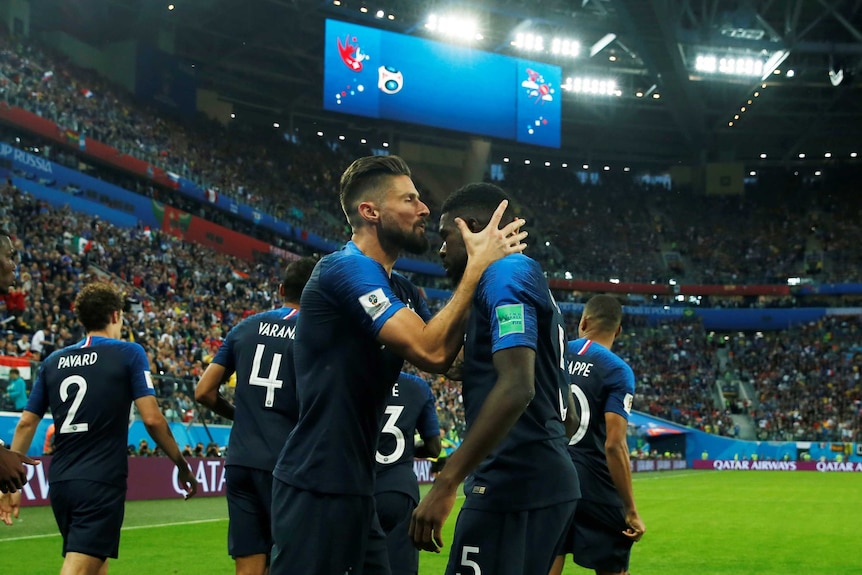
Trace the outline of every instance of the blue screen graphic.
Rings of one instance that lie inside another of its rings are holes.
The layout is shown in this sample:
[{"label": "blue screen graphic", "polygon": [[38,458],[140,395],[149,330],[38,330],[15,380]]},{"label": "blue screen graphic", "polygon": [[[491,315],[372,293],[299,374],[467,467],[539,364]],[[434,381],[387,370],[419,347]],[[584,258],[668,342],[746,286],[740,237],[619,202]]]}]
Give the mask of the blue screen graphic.
[{"label": "blue screen graphic", "polygon": [[561,109],[560,98],[561,69],[557,66],[508,57],[333,20],[327,20],[326,31],[324,89],[324,109],[376,118],[395,120],[514,140],[525,143],[558,148],[560,144]]}]

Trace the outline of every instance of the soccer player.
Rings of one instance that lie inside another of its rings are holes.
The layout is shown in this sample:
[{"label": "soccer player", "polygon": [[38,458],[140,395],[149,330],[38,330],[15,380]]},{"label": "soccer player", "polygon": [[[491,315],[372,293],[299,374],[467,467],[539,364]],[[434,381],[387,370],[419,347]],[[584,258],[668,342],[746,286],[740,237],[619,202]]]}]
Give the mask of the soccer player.
[{"label": "soccer player", "polygon": [[[419,500],[418,482],[414,469],[414,459],[435,457],[441,452],[441,444],[435,399],[427,382],[417,376],[402,372],[392,390],[385,411],[385,416],[376,457],[375,503],[382,529],[386,536],[389,561],[393,575],[416,575],[418,571],[419,553],[408,536],[408,529],[411,516]],[[417,447],[414,443],[414,434],[417,430],[423,443]]]},{"label": "soccer player", "polygon": [[[289,263],[278,291],[283,303],[281,308],[253,315],[234,327],[201,378],[195,390],[195,399],[222,416],[233,421],[226,463],[227,496],[229,517],[228,552],[236,560],[236,575],[263,575],[266,571],[272,544],[270,529],[270,515],[272,488],[272,472],[283,444],[296,422],[298,413],[293,356],[293,346],[301,293],[316,263],[314,258],[302,258]],[[237,375],[233,405],[219,393],[219,386],[235,372]]]},{"label": "soccer player", "polygon": [[[561,313],[550,292],[543,271],[535,261],[521,254],[513,254],[488,266],[476,290],[466,334],[461,375],[467,431],[464,441],[454,452],[415,511],[410,529],[415,545],[425,550],[439,552],[442,546],[441,529],[452,508],[459,484],[466,479],[464,491],[467,496],[457,520],[446,574],[465,573],[504,575],[547,575],[568,530],[579,495],[577,473],[566,450],[567,430],[575,427],[574,407],[563,366],[565,335]],[[507,197],[499,187],[482,183],[467,185],[449,196],[442,208],[439,233],[444,242],[439,252],[448,276],[459,283],[465,270],[466,253],[453,221],[459,216],[473,229],[482,229],[496,206]]]},{"label": "soccer player", "polygon": [[[40,463],[23,454],[11,451],[6,446],[0,446],[0,493],[13,493],[24,486],[27,481],[27,471],[23,464],[36,465]],[[0,295],[8,293],[10,287],[15,284],[15,277],[18,255],[10,236],[0,233]]]},{"label": "soccer player", "polygon": [[[568,366],[572,389],[580,415],[580,426],[570,441],[569,452],[578,472],[582,494],[564,552],[572,554],[575,562],[583,567],[593,569],[600,575],[627,574],[632,544],[643,537],[645,526],[637,511],[633,493],[626,433],[634,392],[634,375],[632,369],[610,349],[621,331],[622,309],[617,299],[607,295],[596,295],[586,303],[579,326],[579,339],[568,343]],[[562,572],[564,556],[559,556],[550,574],[558,575]]]},{"label": "soccer player", "polygon": [[271,574],[284,575],[300,569],[304,575],[342,575],[351,570],[369,575],[390,573],[384,536],[374,509],[374,464],[385,405],[405,359],[425,371],[445,373],[462,345],[469,304],[481,273],[496,259],[524,249],[521,219],[497,229],[506,204],[501,205],[484,230],[475,234],[458,222],[470,257],[461,283],[449,302],[432,320],[418,289],[391,269],[401,252],[422,253],[428,249],[425,227],[429,212],[411,180],[409,166],[398,156],[376,156],[357,159],[341,176],[340,197],[342,208],[353,231],[352,240],[339,251],[320,259],[302,295],[294,352],[300,410],[298,422],[285,444],[273,474],[273,546]]},{"label": "soccer player", "polygon": [[[43,363],[12,441],[12,450],[24,454],[30,446],[40,420],[50,405],[57,429],[54,454],[49,471],[52,507],[63,541],[64,562],[61,575],[94,575],[107,573],[107,557],[117,558],[126,496],[128,423],[131,403],[135,403],[149,433],[178,468],[178,481],[189,497],[196,493],[197,481],[180,452],[156,400],[146,355],[141,345],[120,340],[123,319],[124,297],[108,283],[93,283],[84,287],[75,298],[75,312],[87,333],[84,340],[53,353]],[[21,493],[4,496],[12,499],[13,513],[17,515]]]}]

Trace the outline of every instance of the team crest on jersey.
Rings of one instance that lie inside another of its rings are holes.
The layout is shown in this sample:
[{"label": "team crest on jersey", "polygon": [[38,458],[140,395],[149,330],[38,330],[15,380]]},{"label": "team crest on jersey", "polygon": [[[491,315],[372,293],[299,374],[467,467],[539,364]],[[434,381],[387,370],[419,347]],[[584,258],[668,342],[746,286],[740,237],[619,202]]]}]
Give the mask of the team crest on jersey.
[{"label": "team crest on jersey", "polygon": [[512,304],[508,305],[502,305],[495,308],[498,325],[499,337],[511,334],[521,333],[525,333],[524,310],[523,304]]},{"label": "team crest on jersey", "polygon": [[384,293],[382,288],[378,289],[360,296],[358,300],[367,315],[374,321],[378,318],[391,306],[391,302]]},{"label": "team crest on jersey", "polygon": [[632,407],[633,403],[633,395],[627,393],[624,398],[623,405],[625,410],[627,414],[630,414],[631,412]]}]

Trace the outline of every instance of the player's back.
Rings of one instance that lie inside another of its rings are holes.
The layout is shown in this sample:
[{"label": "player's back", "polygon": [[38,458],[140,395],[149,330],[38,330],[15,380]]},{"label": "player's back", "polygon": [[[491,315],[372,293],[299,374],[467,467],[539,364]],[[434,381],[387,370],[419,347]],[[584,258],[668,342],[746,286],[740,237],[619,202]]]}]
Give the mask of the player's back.
[{"label": "player's back", "polygon": [[272,471],[280,452],[298,417],[293,349],[299,310],[285,307],[250,316],[233,328],[213,361],[236,372],[236,387],[234,397],[235,411],[226,464]]},{"label": "player's back", "polygon": [[127,474],[127,447],[129,416],[132,401],[137,397],[154,394],[146,356],[140,345],[103,337],[88,337],[78,343],[52,353],[44,362],[38,376],[42,381],[36,383],[27,408],[37,412],[50,406],[56,430],[54,442],[55,448],[50,469],[50,482],[78,479],[96,481],[125,486]]},{"label": "player's back", "polygon": [[417,376],[401,372],[397,382],[393,387],[385,411],[384,422],[376,455],[376,470],[375,493],[380,493],[392,491],[403,493],[413,498],[418,504],[419,498],[418,482],[414,470],[414,457],[415,453],[414,432],[418,428],[422,437],[436,436],[439,432],[435,409],[435,400],[428,384]]},{"label": "player's back", "polygon": [[513,347],[529,347],[535,350],[535,396],[505,438],[479,466],[464,485],[468,497],[464,507],[503,508],[511,510],[537,508],[578,498],[577,478],[566,449],[567,438],[563,421],[566,403],[562,401],[568,385],[561,365],[565,335],[560,311],[552,297],[540,266],[530,258],[517,253],[492,264],[484,274],[478,286],[467,330],[463,371],[463,393],[468,431],[498,378],[493,362],[494,352]]},{"label": "player's back", "polygon": [[294,351],[300,412],[298,421],[281,452],[274,474],[281,481],[302,489],[334,494],[373,495],[374,457],[387,398],[403,364],[403,359],[381,345],[375,338],[384,320],[403,305],[417,306],[417,312],[427,321],[429,314],[417,289],[404,277],[394,273],[388,278],[388,293],[381,289],[365,290],[387,274],[380,264],[363,254],[350,242],[344,249],[320,259],[303,292]]},{"label": "player's back", "polygon": [[582,338],[568,342],[566,362],[576,406],[579,412],[580,426],[570,440],[569,452],[579,471],[583,499],[605,501],[609,498],[618,497],[606,461],[605,444],[607,437],[605,413],[612,410],[627,419],[631,408],[634,390],[634,374],[630,367],[609,349],[589,339]]}]

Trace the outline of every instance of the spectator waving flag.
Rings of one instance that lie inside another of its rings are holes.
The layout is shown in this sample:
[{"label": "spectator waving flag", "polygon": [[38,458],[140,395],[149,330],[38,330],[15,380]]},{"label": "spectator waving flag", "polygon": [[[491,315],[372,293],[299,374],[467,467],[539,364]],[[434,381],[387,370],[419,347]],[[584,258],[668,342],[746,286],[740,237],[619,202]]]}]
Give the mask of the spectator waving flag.
[{"label": "spectator waving flag", "polygon": [[94,95],[92,91],[86,88],[81,88],[80,93],[86,98],[92,98]]},{"label": "spectator waving flag", "polygon": [[205,197],[208,202],[212,203],[216,203],[218,199],[218,192],[210,187],[205,190]]}]

